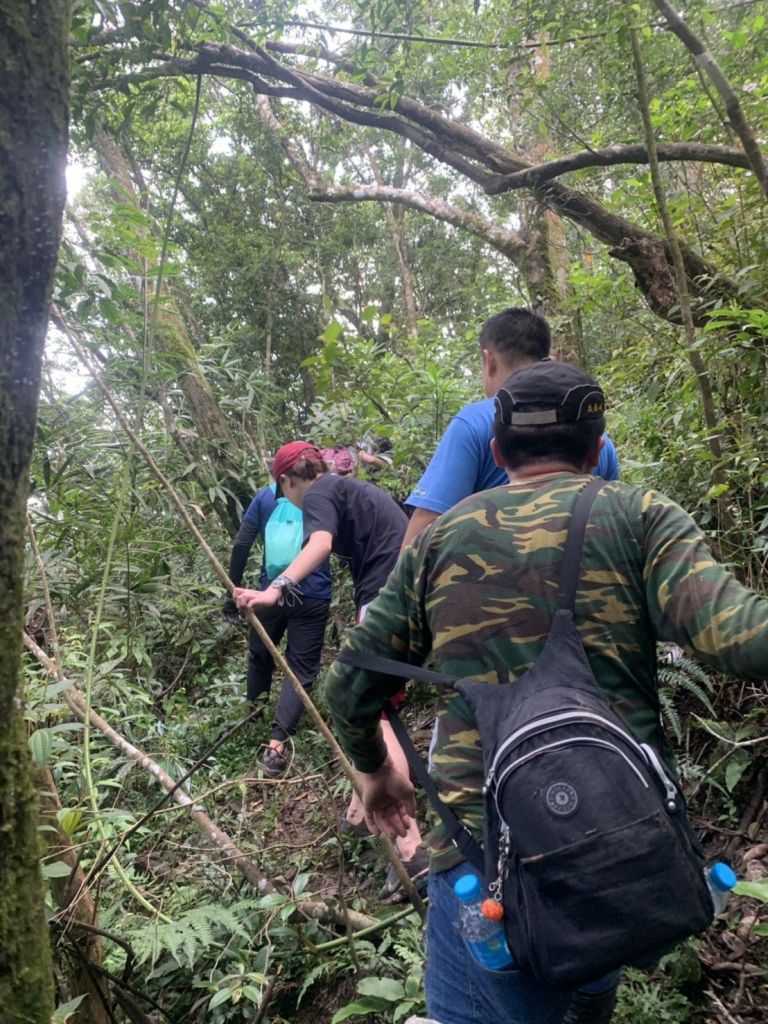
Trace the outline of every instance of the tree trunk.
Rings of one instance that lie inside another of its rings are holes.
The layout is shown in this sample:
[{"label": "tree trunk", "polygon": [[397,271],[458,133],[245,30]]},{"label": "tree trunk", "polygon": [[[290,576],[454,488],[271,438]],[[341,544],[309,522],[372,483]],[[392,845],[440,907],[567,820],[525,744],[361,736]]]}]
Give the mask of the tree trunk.
[{"label": "tree trunk", "polygon": [[0,1007],[6,1024],[41,1024],[50,1020],[53,1001],[51,964],[40,871],[37,825],[36,777],[29,756],[23,719],[19,675],[22,627],[25,508],[29,490],[28,471],[34,437],[42,357],[64,205],[68,112],[68,3],[55,0],[39,0],[35,5],[0,0]]},{"label": "tree trunk", "polygon": [[[569,280],[570,262],[564,221],[559,213],[543,205],[534,195],[522,197],[518,207],[521,224],[520,233],[526,244],[526,249],[518,264],[528,292],[531,307],[550,321],[553,328],[553,355],[557,358],[585,365],[586,361],[579,319],[572,310]],[[512,121],[520,121],[520,97],[516,93],[516,80],[523,69],[522,63],[518,60],[511,63],[507,75],[510,91],[507,104]],[[528,58],[534,75],[547,80],[550,73],[549,53],[543,45],[531,50]],[[525,155],[535,165],[554,158],[552,140],[548,138],[533,145]],[[541,35],[536,42],[543,44],[547,41]]]},{"label": "tree trunk", "polygon": [[70,876],[51,878],[51,888],[54,901],[63,917],[62,927],[76,945],[77,955],[71,959],[67,971],[70,999],[82,995],[86,997],[69,1020],[69,1024],[110,1024],[109,996],[105,978],[97,971],[102,961],[101,936],[91,928],[96,925],[96,907],[90,891],[85,882],[85,875],[79,864],[79,856],[59,821],[58,813],[63,809],[51,771],[45,769],[42,773],[41,806],[44,822],[49,830],[45,833],[50,861],[63,861],[70,869]]}]

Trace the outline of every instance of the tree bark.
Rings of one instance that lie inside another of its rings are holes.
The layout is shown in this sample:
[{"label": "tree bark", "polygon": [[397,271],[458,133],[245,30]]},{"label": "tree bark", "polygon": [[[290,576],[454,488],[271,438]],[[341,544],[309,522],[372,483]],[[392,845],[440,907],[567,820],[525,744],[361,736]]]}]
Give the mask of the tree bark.
[{"label": "tree bark", "polygon": [[28,751],[23,718],[19,674],[22,626],[25,508],[29,490],[28,470],[35,431],[42,356],[64,207],[68,116],[68,55],[69,5],[61,0],[38,0],[34,5],[0,0],[0,1004],[3,1021],[9,1024],[41,1024],[50,1020],[53,1002],[51,963],[40,873],[36,781]]},{"label": "tree bark", "polygon": [[[418,314],[415,297],[415,292],[412,273],[406,256],[407,248],[403,221],[404,213],[403,208],[395,208],[390,204],[384,204],[384,212],[390,232],[398,263],[401,286],[408,330],[410,337],[416,339],[418,332]],[[383,184],[379,169],[370,147],[364,145],[363,149],[372,171],[375,183],[380,186]]]},{"label": "tree bark", "polygon": [[[224,44],[201,43],[197,46],[198,56],[190,60],[175,58],[158,66],[96,83],[96,88],[113,88],[116,82],[141,82],[164,76],[210,74],[248,82],[258,94],[307,102],[348,122],[399,135],[490,194],[527,187],[543,205],[579,226],[609,248],[609,254],[632,268],[637,285],[655,315],[674,323],[680,323],[679,309],[669,283],[673,277],[667,241],[616,214],[588,194],[553,179],[558,175],[578,168],[648,161],[647,147],[640,145],[610,147],[606,150],[575,154],[539,167],[465,124],[444,116],[417,100],[400,95],[391,110],[382,113],[379,101],[380,86],[368,75],[363,86],[276,60],[269,51],[249,42],[247,50]],[[763,295],[747,296],[713,264],[690,248],[681,249],[695,324],[706,323],[712,303],[735,301],[763,306]],[[657,148],[658,159],[695,160],[749,167],[748,157],[734,148],[683,143]],[[387,202],[403,202],[403,196],[372,196],[369,186],[350,190],[324,189],[312,198],[336,201],[376,199]],[[412,206],[434,216],[441,201],[422,196],[420,204]]]},{"label": "tree bark", "polygon": [[63,927],[70,932],[80,955],[73,959],[67,971],[70,999],[82,995],[86,997],[71,1017],[69,1024],[110,1024],[109,993],[104,977],[90,968],[91,963],[97,967],[102,963],[102,947],[100,935],[90,927],[96,925],[96,906],[85,881],[85,875],[79,864],[79,856],[59,821],[58,813],[63,809],[51,771],[45,768],[42,773],[41,806],[44,822],[49,830],[45,833],[48,846],[48,860],[63,861],[70,869],[70,876],[51,878],[52,895],[63,919]]},{"label": "tree bark", "polygon": [[[535,196],[523,196],[517,205],[522,227],[520,233],[526,244],[525,254],[519,264],[528,293],[531,308],[546,317],[553,327],[553,355],[560,359],[584,364],[585,360],[579,318],[569,305],[570,291],[569,280],[570,262],[564,221],[559,214],[543,205]],[[536,43],[525,43],[530,52],[526,55],[534,75],[546,79],[550,73],[549,53],[543,45],[545,38],[541,35]],[[520,121],[520,100],[515,89],[515,81],[523,67],[519,61],[512,61],[507,75],[510,91],[507,105],[512,122]],[[549,166],[553,149],[551,140],[547,139],[525,147],[529,157],[541,166]]]}]

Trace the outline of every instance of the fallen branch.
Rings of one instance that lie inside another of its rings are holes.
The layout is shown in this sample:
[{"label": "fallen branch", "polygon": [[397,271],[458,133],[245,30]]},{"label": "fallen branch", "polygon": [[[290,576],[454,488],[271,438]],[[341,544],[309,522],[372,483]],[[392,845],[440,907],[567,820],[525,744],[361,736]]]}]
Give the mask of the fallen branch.
[{"label": "fallen branch", "polygon": [[[61,693],[63,698],[79,721],[85,722],[87,718],[116,747],[151,774],[172,797],[174,801],[187,811],[194,822],[217,849],[223,853],[230,862],[234,864],[259,893],[266,894],[275,888],[248,856],[219,828],[179,784],[150,757],[123,737],[101,716],[91,709],[89,717],[84,698],[73,684]],[[345,914],[322,901],[302,901],[296,903],[296,912],[306,917],[360,929],[371,926],[377,919],[354,911]],[[28,634],[24,634],[23,640],[26,647],[51,676],[61,682],[69,682],[54,663]]]}]

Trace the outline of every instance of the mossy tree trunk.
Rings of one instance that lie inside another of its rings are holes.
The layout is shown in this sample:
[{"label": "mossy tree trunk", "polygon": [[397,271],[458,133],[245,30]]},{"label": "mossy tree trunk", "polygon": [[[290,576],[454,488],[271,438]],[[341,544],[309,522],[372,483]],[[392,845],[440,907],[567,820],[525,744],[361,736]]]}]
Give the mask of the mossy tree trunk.
[{"label": "mossy tree trunk", "polygon": [[50,955],[39,864],[36,782],[26,743],[19,678],[22,627],[25,510],[29,489],[28,471],[36,421],[41,362],[63,211],[68,114],[67,38],[69,9],[65,0],[38,0],[34,3],[0,0],[0,1015],[7,1024],[40,1024],[50,1020],[53,1000]]}]

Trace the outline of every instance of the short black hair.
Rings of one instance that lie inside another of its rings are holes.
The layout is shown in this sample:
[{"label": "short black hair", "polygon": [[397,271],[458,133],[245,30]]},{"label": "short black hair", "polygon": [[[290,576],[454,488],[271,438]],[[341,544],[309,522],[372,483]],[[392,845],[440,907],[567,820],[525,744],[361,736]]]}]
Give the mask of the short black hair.
[{"label": "short black hair", "polygon": [[479,341],[481,350],[492,349],[500,355],[505,363],[510,364],[522,359],[534,361],[549,357],[551,345],[551,333],[549,325],[544,318],[523,307],[509,307],[489,318],[480,328]]},{"label": "short black hair", "polygon": [[[506,466],[514,470],[533,463],[547,461],[562,461],[580,471],[605,431],[605,418],[601,416],[570,423],[560,423],[544,426],[510,426],[494,422],[494,435],[499,452]],[[537,411],[532,405],[530,411]]]}]

